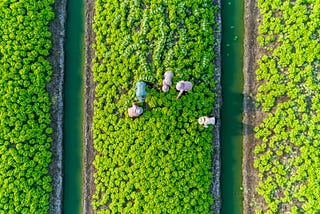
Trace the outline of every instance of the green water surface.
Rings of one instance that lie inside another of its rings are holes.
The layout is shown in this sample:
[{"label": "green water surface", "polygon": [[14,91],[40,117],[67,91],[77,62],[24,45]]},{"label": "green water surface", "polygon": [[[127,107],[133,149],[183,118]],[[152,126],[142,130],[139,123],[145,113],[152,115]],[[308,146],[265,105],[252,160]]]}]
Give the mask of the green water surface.
[{"label": "green water surface", "polygon": [[84,5],[82,0],[69,0],[68,3],[67,13],[66,42],[65,46],[66,56],[65,78],[64,89],[64,166],[63,213],[66,214],[76,214],[81,213],[81,198],[82,194],[81,189],[82,181],[81,177],[82,161],[82,144],[83,94],[83,64],[84,44],[83,40],[84,36]]},{"label": "green water surface", "polygon": [[241,166],[242,162],[242,124],[243,102],[242,89],[243,91],[243,75],[242,71],[243,65],[243,45],[244,25],[243,21],[244,9],[244,4],[243,0],[222,0],[222,79],[222,89],[223,105],[221,111],[221,157],[222,161],[221,176],[221,180],[222,208],[221,213],[226,214],[242,214],[242,202],[243,198],[241,189],[242,183],[242,170]]}]

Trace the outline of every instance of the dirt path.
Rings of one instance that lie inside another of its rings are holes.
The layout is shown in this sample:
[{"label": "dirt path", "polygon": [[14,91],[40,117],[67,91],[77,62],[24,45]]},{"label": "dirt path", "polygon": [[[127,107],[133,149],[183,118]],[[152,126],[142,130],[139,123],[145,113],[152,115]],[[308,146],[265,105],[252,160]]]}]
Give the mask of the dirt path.
[{"label": "dirt path", "polygon": [[92,195],[94,194],[95,188],[94,179],[93,175],[95,170],[94,169],[93,162],[96,152],[93,146],[93,139],[91,129],[92,131],[93,109],[94,93],[95,85],[93,81],[93,75],[91,70],[92,64],[92,60],[94,56],[94,51],[92,47],[93,42],[95,36],[92,27],[92,23],[94,16],[94,0],[85,0],[85,47],[86,45],[84,80],[85,93],[84,120],[84,136],[83,159],[83,209],[83,213],[88,214],[94,213],[91,205],[92,203]]},{"label": "dirt path", "polygon": [[255,72],[258,66],[257,61],[263,53],[263,51],[259,46],[257,41],[259,10],[257,7],[257,0],[245,0],[245,15],[244,19],[245,25],[244,52],[244,66],[243,70],[244,76],[244,91],[243,89],[244,99],[243,126],[244,127],[243,134],[243,161],[242,165],[243,175],[243,192],[244,196],[243,209],[243,213],[248,214],[255,213],[256,204],[261,204],[263,199],[256,193],[255,188],[258,184],[258,171],[253,167],[254,159],[254,148],[257,143],[257,139],[254,138],[254,133],[253,128],[258,124],[260,124],[265,115],[258,109],[255,106],[254,100],[257,93],[258,83],[256,80]]},{"label": "dirt path", "polygon": [[51,112],[52,120],[52,125],[54,132],[52,136],[53,140],[51,148],[52,155],[52,161],[49,166],[49,175],[53,178],[52,185],[53,189],[50,195],[50,203],[49,214],[57,214],[62,213],[63,176],[63,106],[63,94],[64,72],[65,55],[64,51],[65,33],[66,11],[66,0],[57,0],[54,5],[55,19],[50,23],[49,28],[50,32],[52,32],[52,47],[51,54],[48,58],[53,68],[53,76],[51,82],[46,86],[52,102]]}]

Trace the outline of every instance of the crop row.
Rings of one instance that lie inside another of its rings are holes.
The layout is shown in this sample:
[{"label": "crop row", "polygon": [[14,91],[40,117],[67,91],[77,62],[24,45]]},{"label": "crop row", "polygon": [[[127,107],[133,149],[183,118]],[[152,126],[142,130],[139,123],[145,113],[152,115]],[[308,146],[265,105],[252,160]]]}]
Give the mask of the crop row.
[{"label": "crop row", "polygon": [[52,190],[51,183],[52,178],[48,174],[48,166],[51,161],[51,154],[50,149],[52,140],[50,136],[53,130],[50,126],[51,121],[49,96],[46,90],[46,83],[51,80],[52,69],[50,64],[46,58],[49,54],[51,46],[51,34],[48,29],[49,22],[54,16],[52,9],[53,0],[40,2],[28,0],[22,1],[15,1],[1,0],[0,5],[0,108],[0,206],[1,213],[47,213],[49,208],[49,194]]},{"label": "crop row", "polygon": [[[131,0],[97,0],[95,4],[95,14],[93,27],[96,34],[95,53],[93,69],[96,86],[95,93],[93,127],[94,146],[97,152],[94,162],[95,169],[94,180],[96,186],[92,205],[94,210],[100,213],[208,213],[213,202],[210,192],[211,177],[212,127],[205,129],[197,123],[198,117],[210,114],[213,108],[214,96],[213,90],[215,85],[213,79],[214,67],[213,63],[214,53],[212,47],[215,41],[213,35],[215,7],[210,0],[185,1]],[[128,117],[127,110],[135,99],[135,85],[140,79],[147,83],[147,95],[142,116],[134,119]],[[178,100],[175,85],[180,79],[193,82],[193,89]],[[166,71],[173,71],[173,84],[167,94],[161,91],[163,76]]]},{"label": "crop row", "polygon": [[256,98],[262,108],[267,114],[262,123],[255,128],[257,138],[261,139],[260,143],[255,147],[255,158],[254,165],[259,171],[259,183],[255,190],[264,198],[265,203],[256,208],[256,213],[320,213],[320,170],[320,95],[320,38],[320,0],[304,1],[287,1],[269,0],[265,1],[259,0],[258,3],[262,17],[258,39],[260,46],[264,47],[266,54],[258,60],[259,67],[256,72],[257,80],[261,81]]}]

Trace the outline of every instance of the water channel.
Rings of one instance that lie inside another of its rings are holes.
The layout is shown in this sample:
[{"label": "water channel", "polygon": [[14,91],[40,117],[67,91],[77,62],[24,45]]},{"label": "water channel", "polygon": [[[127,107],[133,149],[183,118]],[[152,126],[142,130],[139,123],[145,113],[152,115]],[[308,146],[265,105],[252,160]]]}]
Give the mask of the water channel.
[{"label": "water channel", "polygon": [[67,11],[66,42],[65,46],[66,56],[64,100],[64,172],[63,213],[70,214],[76,214],[81,213],[81,196],[82,176],[81,172],[82,154],[82,144],[83,92],[83,71],[84,47],[84,4],[82,0],[68,0]]},{"label": "water channel", "polygon": [[222,214],[242,214],[242,201],[243,201],[241,188],[242,184],[242,170],[241,166],[242,160],[242,126],[243,98],[242,94],[243,86],[243,45],[244,25],[243,21],[244,9],[244,4],[243,0],[222,0],[222,71],[222,76],[221,78],[223,103],[221,111],[221,161],[222,159],[221,178]]}]

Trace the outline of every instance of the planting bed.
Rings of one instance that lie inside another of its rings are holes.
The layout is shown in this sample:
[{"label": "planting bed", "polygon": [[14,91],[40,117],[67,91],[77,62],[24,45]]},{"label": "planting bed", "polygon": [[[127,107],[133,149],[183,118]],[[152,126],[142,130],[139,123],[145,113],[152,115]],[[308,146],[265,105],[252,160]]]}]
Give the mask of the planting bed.
[{"label": "planting bed", "polygon": [[[213,29],[217,28],[214,15],[217,8],[211,1],[181,1],[168,3],[152,1],[96,1],[93,28],[95,32],[94,56],[92,68],[95,85],[95,95],[92,134],[95,149],[94,166],[94,184],[88,187],[94,187],[92,194],[91,208],[84,208],[88,212],[138,212],[148,211],[169,212],[183,212],[209,213],[213,202],[210,190],[212,176],[212,127],[206,129],[200,126],[197,121],[198,117],[210,114],[213,109],[215,84],[214,77],[215,68],[213,62],[215,55],[213,47],[217,42],[213,35]],[[137,119],[128,118],[127,109],[135,99],[135,85],[138,80],[147,82],[147,96],[145,104],[141,104],[144,109],[143,115]],[[176,101],[177,92],[174,85],[181,80],[187,80],[193,83],[193,89]],[[174,73],[173,84],[167,93],[161,92],[163,73],[170,70]],[[87,154],[87,159],[93,154]]]},{"label": "planting bed", "polygon": [[[320,66],[319,15],[319,1],[279,1],[271,0],[255,2],[261,12],[258,17],[257,40],[260,47],[256,53],[257,59],[255,79],[247,76],[248,96],[245,121],[255,126],[254,130],[257,141],[252,138],[248,141],[255,146],[251,151],[254,155],[254,160],[252,164],[257,170],[250,169],[254,176],[246,174],[256,179],[245,177],[246,181],[251,180],[251,185],[247,183],[246,189],[247,195],[247,211],[251,210],[260,213],[316,213],[320,211],[319,202],[319,136],[320,125],[319,108],[319,70]],[[249,69],[245,69],[245,75],[250,75]],[[251,55],[251,63],[255,56]],[[250,100],[255,100],[254,106]],[[247,40],[247,46],[251,42]],[[248,111],[250,108],[253,112]]]},{"label": "planting bed", "polygon": [[50,113],[51,101],[45,85],[51,80],[52,68],[47,58],[51,48],[51,34],[48,29],[48,24],[55,17],[52,8],[54,0],[36,4],[32,1],[15,2],[3,0],[0,4],[0,24],[1,28],[0,39],[0,133],[0,154],[1,158],[0,167],[0,209],[6,213],[44,213],[49,211],[49,199],[52,188],[51,184],[52,178],[48,174],[49,165],[51,161],[52,154],[50,150],[52,141],[51,117]]}]

